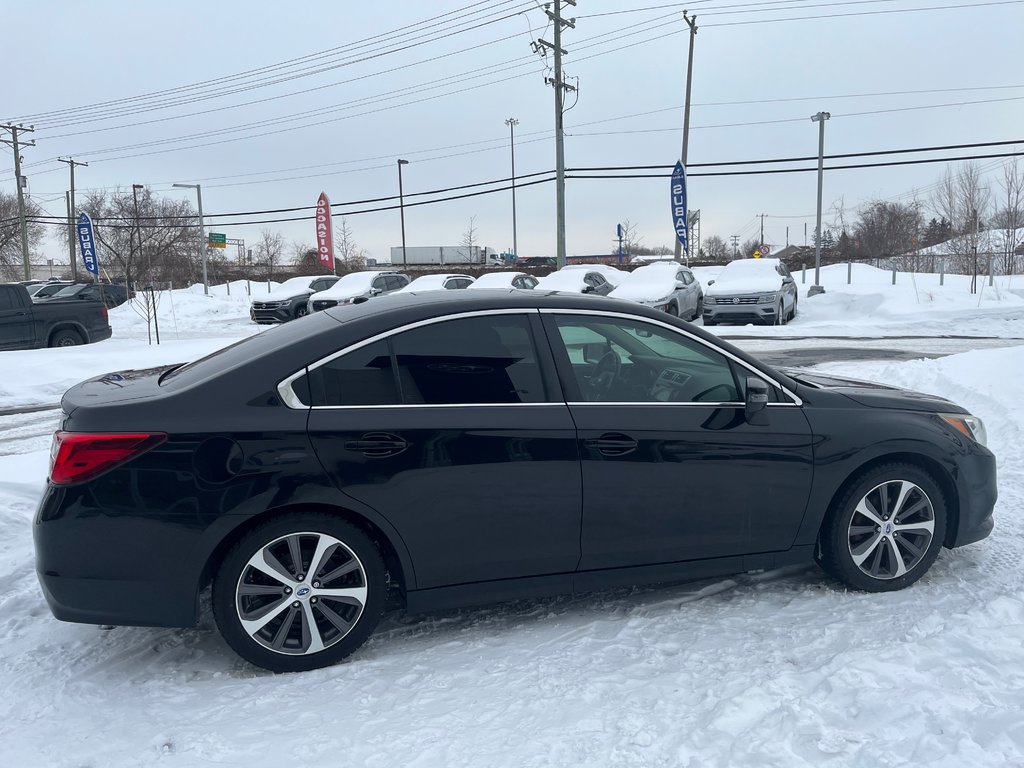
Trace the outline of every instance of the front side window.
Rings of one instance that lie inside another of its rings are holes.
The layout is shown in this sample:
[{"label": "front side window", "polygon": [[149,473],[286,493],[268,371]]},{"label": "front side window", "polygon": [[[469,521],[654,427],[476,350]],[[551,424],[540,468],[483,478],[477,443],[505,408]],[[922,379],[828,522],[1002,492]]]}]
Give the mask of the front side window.
[{"label": "front side window", "polygon": [[399,333],[348,353],[317,367],[292,386],[302,402],[317,406],[438,405],[537,403],[546,401],[547,397],[528,319],[525,315],[499,315],[442,321]]},{"label": "front side window", "polygon": [[386,278],[382,277],[378,277],[372,281],[372,289],[384,292],[383,291],[387,290]]},{"label": "front side window", "polygon": [[745,395],[741,382],[742,377],[730,360],[716,350],[680,334],[651,324],[624,319],[590,316],[562,315],[555,318],[559,336],[564,346],[582,400],[586,402],[646,402],[657,403],[680,402],[742,402]]}]

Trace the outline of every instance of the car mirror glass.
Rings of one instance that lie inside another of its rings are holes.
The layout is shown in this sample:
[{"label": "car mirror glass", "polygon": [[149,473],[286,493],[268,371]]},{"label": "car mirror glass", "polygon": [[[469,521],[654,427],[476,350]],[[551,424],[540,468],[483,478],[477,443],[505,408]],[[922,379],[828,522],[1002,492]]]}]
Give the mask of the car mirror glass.
[{"label": "car mirror glass", "polygon": [[713,280],[709,280],[707,284],[709,286],[713,285],[715,282],[714,278]]}]

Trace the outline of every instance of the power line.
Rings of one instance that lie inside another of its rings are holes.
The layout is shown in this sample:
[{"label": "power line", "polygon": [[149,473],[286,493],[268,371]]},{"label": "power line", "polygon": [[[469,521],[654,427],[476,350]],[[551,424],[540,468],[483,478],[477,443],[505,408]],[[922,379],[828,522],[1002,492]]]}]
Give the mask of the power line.
[{"label": "power line", "polygon": [[900,9],[889,9],[873,11],[862,11],[804,16],[711,23],[704,23],[705,27],[737,26],[744,25],[809,20],[839,18],[921,12],[925,11],[946,10],[992,6],[1020,5],[1024,0],[993,0],[988,2],[923,7]]}]

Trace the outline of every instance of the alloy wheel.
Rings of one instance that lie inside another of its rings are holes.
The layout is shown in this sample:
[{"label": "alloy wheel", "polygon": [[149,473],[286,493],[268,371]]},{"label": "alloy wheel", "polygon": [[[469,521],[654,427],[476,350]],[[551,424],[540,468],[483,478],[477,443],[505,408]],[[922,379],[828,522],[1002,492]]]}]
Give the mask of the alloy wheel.
[{"label": "alloy wheel", "polygon": [[930,548],[935,527],[935,512],[930,498],[921,487],[910,481],[895,479],[881,483],[866,493],[856,506],[848,528],[848,547],[853,563],[865,574],[874,579],[888,580],[904,576],[920,563]]},{"label": "alloy wheel", "polygon": [[368,592],[366,572],[362,563],[351,548],[338,538],[320,532],[297,532],[275,539],[255,552],[242,569],[235,591],[235,607],[243,630],[255,642],[276,653],[299,656],[318,653],[340,641],[357,625],[366,605]]}]

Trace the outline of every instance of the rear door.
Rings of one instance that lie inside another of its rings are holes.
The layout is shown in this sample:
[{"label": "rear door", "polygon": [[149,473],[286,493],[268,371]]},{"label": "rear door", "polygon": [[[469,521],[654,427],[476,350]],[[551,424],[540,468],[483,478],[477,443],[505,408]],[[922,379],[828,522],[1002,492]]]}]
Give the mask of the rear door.
[{"label": "rear door", "polygon": [[573,572],[580,557],[581,485],[575,427],[557,384],[548,347],[535,341],[543,336],[537,311],[480,313],[428,321],[350,349],[310,370],[310,438],[323,465],[341,491],[385,516],[400,533],[414,560],[418,588]]},{"label": "rear door", "polygon": [[33,328],[31,310],[27,303],[27,294],[21,286],[9,285],[0,285],[0,348],[9,349],[24,348],[33,345]]}]

